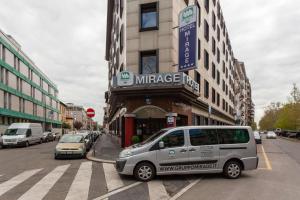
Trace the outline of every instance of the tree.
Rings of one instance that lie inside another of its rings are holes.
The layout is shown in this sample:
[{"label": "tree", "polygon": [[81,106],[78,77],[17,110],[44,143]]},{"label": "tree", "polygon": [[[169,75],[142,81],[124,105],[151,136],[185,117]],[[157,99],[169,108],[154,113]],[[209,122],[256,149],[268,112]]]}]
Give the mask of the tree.
[{"label": "tree", "polygon": [[290,93],[290,97],[288,97],[289,104],[290,103],[300,103],[300,91],[296,84],[294,82],[292,90]]},{"label": "tree", "polygon": [[81,129],[83,125],[82,122],[79,121],[75,121],[74,124],[73,124],[75,129],[80,130]]},{"label": "tree", "polygon": [[262,118],[259,123],[259,126],[261,130],[272,130],[276,128],[276,122],[278,119],[278,114],[280,110],[281,106],[281,103],[278,102],[274,103],[274,102],[270,104],[265,110],[264,116]]},{"label": "tree", "polygon": [[69,124],[65,122],[63,122],[62,127],[64,129],[71,129],[71,128],[70,124]]}]

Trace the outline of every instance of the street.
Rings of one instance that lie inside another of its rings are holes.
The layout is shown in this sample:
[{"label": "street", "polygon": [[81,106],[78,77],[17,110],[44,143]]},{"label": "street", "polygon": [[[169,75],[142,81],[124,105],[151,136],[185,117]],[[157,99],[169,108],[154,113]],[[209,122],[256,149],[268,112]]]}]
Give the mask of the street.
[{"label": "street", "polygon": [[12,148],[0,150],[0,200],[29,199],[58,199],[116,199],[128,200],[131,199],[195,199],[198,195],[198,199],[250,199],[277,199],[292,200],[297,199],[300,195],[299,184],[300,186],[300,143],[295,142],[282,139],[272,140],[263,139],[263,146],[258,145],[258,151],[260,159],[259,170],[244,172],[240,179],[234,180],[225,179],[222,175],[200,175],[178,176],[166,176],[158,177],[153,181],[146,183],[137,182],[131,177],[120,177],[117,173],[113,164],[98,163],[89,161],[84,159],[80,160],[54,160],[53,156],[53,152],[56,142],[54,142],[31,146],[28,148]]}]

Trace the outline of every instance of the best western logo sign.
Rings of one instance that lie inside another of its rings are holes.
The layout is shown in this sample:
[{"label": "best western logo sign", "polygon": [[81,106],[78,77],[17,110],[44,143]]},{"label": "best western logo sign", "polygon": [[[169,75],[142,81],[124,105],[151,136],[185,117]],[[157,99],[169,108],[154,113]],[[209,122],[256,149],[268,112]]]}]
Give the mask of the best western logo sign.
[{"label": "best western logo sign", "polygon": [[179,26],[181,27],[185,26],[189,24],[197,21],[197,7],[195,6],[190,6],[186,8],[180,12],[179,17]]},{"label": "best western logo sign", "polygon": [[132,72],[124,71],[122,72],[120,72],[117,76],[117,80],[118,86],[129,86],[133,85],[134,81],[134,74]]}]

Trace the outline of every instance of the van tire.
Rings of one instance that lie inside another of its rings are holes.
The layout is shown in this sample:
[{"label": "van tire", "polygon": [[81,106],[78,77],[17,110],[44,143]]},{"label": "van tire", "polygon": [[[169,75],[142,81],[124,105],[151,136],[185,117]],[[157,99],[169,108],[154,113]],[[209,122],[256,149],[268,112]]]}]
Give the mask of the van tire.
[{"label": "van tire", "polygon": [[224,166],[223,172],[226,177],[230,179],[236,179],[240,177],[242,172],[242,167],[240,163],[240,162],[233,160],[228,161],[225,165],[225,168]]},{"label": "van tire", "polygon": [[29,142],[27,140],[25,143],[25,147],[29,147]]},{"label": "van tire", "polygon": [[43,142],[43,140],[41,138],[39,143],[42,144]]},{"label": "van tire", "polygon": [[147,182],[153,179],[155,176],[156,175],[155,168],[151,163],[147,162],[142,162],[137,165],[134,170],[134,177],[138,180],[143,182]]}]

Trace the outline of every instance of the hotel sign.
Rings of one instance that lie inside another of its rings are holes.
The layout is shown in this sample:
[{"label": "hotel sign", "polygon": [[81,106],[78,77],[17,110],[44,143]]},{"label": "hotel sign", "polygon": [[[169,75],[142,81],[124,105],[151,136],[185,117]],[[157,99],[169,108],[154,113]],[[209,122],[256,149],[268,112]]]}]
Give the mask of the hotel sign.
[{"label": "hotel sign", "polygon": [[180,12],[179,17],[179,67],[178,71],[186,71],[197,68],[197,20],[198,10],[197,6],[192,5],[186,8]]},{"label": "hotel sign", "polygon": [[157,87],[172,86],[176,86],[183,85],[189,88],[194,92],[198,93],[200,92],[200,88],[199,84],[192,79],[192,78],[185,74],[181,72],[173,73],[149,74],[142,74],[136,75],[131,72],[125,71],[119,73],[115,79],[113,86],[116,87]]}]

